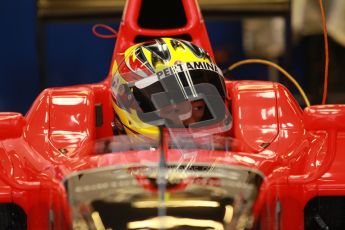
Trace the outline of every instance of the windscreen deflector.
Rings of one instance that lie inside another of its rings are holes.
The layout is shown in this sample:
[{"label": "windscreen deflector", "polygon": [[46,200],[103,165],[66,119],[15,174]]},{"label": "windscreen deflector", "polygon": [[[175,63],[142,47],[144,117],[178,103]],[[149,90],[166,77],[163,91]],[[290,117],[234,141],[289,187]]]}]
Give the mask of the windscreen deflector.
[{"label": "windscreen deflector", "polygon": [[[158,167],[132,165],[123,167],[111,167],[103,169],[82,172],[67,179],[68,193],[70,205],[73,211],[73,227],[78,230],[80,226],[88,226],[84,229],[97,229],[102,226],[106,229],[240,229],[251,224],[251,212],[263,179],[259,173],[248,168],[233,166],[198,164],[192,166],[168,164],[164,171]],[[160,182],[159,176],[162,172],[165,176],[166,189],[163,201],[159,198],[157,193]]]}]

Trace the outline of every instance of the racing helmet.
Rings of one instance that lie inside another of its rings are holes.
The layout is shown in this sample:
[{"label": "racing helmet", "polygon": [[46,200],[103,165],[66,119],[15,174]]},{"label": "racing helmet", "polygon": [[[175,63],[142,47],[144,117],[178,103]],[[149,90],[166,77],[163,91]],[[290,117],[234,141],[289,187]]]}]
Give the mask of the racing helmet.
[{"label": "racing helmet", "polygon": [[115,113],[113,127],[114,133],[118,133],[139,134],[151,139],[157,139],[158,125],[163,125],[169,128],[177,128],[200,129],[200,127],[211,126],[218,123],[217,129],[228,130],[231,126],[231,116],[225,104],[227,95],[224,78],[221,71],[205,50],[188,41],[171,38],[160,38],[153,40],[133,45],[124,52],[124,58],[118,58],[115,63],[116,71],[113,76],[111,84],[112,98],[112,105]]}]

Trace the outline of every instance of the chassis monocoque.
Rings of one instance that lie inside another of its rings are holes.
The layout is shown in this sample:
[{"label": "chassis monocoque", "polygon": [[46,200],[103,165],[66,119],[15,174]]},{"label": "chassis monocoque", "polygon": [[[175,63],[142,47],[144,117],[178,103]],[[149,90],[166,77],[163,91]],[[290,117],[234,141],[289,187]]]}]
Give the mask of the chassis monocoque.
[{"label": "chassis monocoque", "polygon": [[[46,89],[39,95],[26,115],[10,112],[0,112],[0,229],[252,229],[342,229],[345,224],[345,181],[344,170],[345,154],[345,105],[314,105],[302,109],[288,90],[279,83],[262,81],[246,81],[226,80],[226,86],[231,105],[232,125],[232,137],[202,137],[202,144],[177,146],[169,145],[169,135],[161,135],[165,141],[158,143],[133,144],[129,136],[114,136],[111,124],[114,118],[111,100],[111,78],[117,70],[117,60],[129,46],[137,42],[159,37],[175,37],[189,40],[205,49],[213,56],[212,50],[202,16],[195,0],[174,1],[173,5],[181,4],[183,12],[175,14],[185,16],[185,22],[176,26],[147,28],[142,12],[144,0],[127,0],[114,51],[112,65],[106,79],[99,83]],[[192,150],[192,157],[181,157],[181,152],[188,152]],[[165,165],[160,164],[163,153],[165,157]]]}]

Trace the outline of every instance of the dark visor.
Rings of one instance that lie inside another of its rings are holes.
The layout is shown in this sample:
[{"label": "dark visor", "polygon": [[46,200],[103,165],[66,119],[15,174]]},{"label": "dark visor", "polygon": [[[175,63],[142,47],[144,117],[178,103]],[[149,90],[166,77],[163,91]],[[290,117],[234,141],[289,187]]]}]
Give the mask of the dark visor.
[{"label": "dark visor", "polygon": [[[167,97],[166,104],[171,104],[178,103],[182,101],[187,100],[191,101],[198,100],[204,97],[206,92],[201,89],[197,92],[195,90],[196,86],[202,84],[207,84],[213,86],[216,90],[221,98],[225,99],[225,88],[224,83],[222,77],[217,73],[212,71],[201,69],[189,71],[187,75],[186,72],[181,72],[174,75],[168,76],[155,82],[144,88],[139,89],[135,86],[131,87],[133,95],[135,99],[144,114],[145,113],[152,112],[161,109],[156,107],[153,102],[153,95],[161,93],[165,93]],[[161,105],[164,106],[165,102]]]}]

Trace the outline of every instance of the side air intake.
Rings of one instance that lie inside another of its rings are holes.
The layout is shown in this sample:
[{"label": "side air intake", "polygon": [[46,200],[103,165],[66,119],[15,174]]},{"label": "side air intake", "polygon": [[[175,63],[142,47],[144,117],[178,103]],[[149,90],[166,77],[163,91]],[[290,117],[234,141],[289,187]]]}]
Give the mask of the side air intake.
[{"label": "side air intake", "polygon": [[329,197],[326,196],[322,197],[316,197],[310,200],[305,207],[304,214],[305,230],[320,230],[333,229],[344,229],[345,223],[345,218],[344,220],[345,212],[345,196],[335,196]]},{"label": "side air intake", "polygon": [[27,228],[27,217],[23,209],[17,205],[13,203],[1,203],[0,206],[0,229],[21,230],[26,230]]}]

